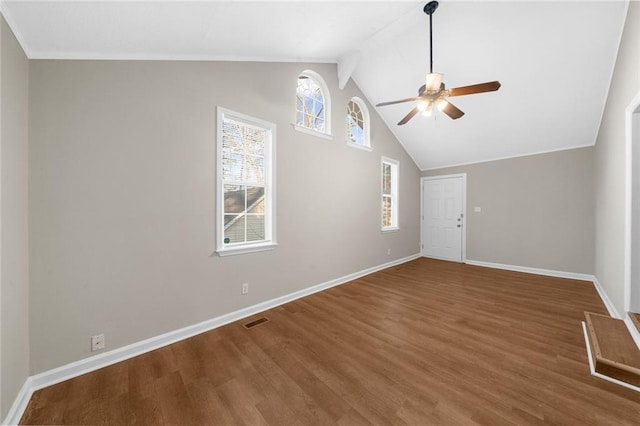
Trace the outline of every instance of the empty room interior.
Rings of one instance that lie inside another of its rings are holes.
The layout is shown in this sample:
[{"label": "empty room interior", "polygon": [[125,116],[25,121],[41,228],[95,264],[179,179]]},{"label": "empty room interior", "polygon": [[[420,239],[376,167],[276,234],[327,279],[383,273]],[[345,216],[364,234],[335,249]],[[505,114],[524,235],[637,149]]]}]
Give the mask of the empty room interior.
[{"label": "empty room interior", "polygon": [[638,425],[640,419],[640,1],[144,1],[56,1],[0,0],[0,420],[4,424],[491,425],[514,424]]}]

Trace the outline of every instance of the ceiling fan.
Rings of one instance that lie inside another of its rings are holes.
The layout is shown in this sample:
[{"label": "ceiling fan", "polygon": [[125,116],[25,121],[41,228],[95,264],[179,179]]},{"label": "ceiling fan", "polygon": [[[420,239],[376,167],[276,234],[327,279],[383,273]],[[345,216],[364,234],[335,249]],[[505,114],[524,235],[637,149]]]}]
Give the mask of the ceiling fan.
[{"label": "ceiling fan", "polygon": [[434,106],[454,120],[463,116],[464,112],[451,103],[447,98],[458,96],[497,91],[501,86],[500,81],[495,81],[460,87],[450,89],[446,89],[443,81],[443,74],[433,72],[433,53],[432,30],[432,16],[438,7],[438,1],[433,0],[426,4],[423,10],[429,17],[430,64],[430,71],[426,78],[426,83],[419,88],[418,92],[418,96],[394,101],[379,103],[376,107],[384,106],[414,101],[418,101],[418,105],[413,108],[397,125],[404,125],[416,115],[420,112],[428,116],[432,116]]}]

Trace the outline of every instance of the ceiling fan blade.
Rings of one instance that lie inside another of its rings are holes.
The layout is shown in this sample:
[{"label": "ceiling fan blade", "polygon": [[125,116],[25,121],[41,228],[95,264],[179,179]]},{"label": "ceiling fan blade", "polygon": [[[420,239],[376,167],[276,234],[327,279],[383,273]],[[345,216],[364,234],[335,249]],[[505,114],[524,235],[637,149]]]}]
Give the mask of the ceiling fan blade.
[{"label": "ceiling fan blade", "polygon": [[378,107],[396,104],[414,101],[417,101],[421,99],[420,97],[410,97],[412,98],[408,98],[400,100],[385,102],[377,104],[376,107]]},{"label": "ceiling fan blade", "polygon": [[399,123],[398,121],[398,125],[403,125],[405,124],[419,112],[419,111],[418,107],[414,107]]},{"label": "ceiling fan blade", "polygon": [[451,118],[455,120],[463,116],[465,113],[448,101],[446,101],[445,100],[446,104],[442,110],[445,114],[446,114]]},{"label": "ceiling fan blade", "polygon": [[501,86],[500,82],[496,81],[472,85],[449,89],[449,96],[458,96],[489,92],[498,90]]}]

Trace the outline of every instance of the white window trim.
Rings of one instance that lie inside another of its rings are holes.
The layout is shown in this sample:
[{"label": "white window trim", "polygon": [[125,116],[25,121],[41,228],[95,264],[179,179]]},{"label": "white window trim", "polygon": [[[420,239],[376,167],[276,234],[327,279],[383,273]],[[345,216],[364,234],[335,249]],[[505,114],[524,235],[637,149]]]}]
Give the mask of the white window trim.
[{"label": "white window trim", "polygon": [[372,152],[370,137],[370,115],[365,103],[361,98],[357,97],[353,97],[349,100],[357,104],[361,110],[363,115],[364,129],[364,145],[357,144],[350,141],[347,133],[347,140],[346,142],[348,146],[361,149],[367,151]]},{"label": "white window trim", "polygon": [[381,231],[383,234],[388,233],[393,233],[401,231],[399,227],[389,227],[387,228],[382,228]]},{"label": "white window trim", "polygon": [[[399,169],[400,165],[399,161],[386,157],[381,157],[380,170],[380,202],[383,197],[383,182],[382,165],[386,163],[392,165],[391,186],[392,208],[392,216],[395,220],[393,225],[388,227],[384,227],[381,225],[381,232],[385,233],[396,232],[400,231],[399,214],[399,182],[400,171]],[[380,222],[378,223],[382,224],[383,214],[382,209],[380,209]]]},{"label": "white window trim", "polygon": [[297,106],[294,110],[294,118],[292,124],[295,130],[308,134],[331,140],[333,140],[333,136],[331,132],[331,99],[330,92],[326,83],[322,77],[315,71],[307,69],[302,71],[298,76],[306,76],[315,80],[321,88],[324,100],[325,116],[325,132],[321,132],[304,126],[297,125]]},{"label": "white window trim", "polygon": [[361,150],[369,152],[373,152],[373,148],[366,146],[360,145],[349,141],[345,144],[347,144],[347,146]]},{"label": "white window trim", "polygon": [[[217,111],[216,153],[217,151],[216,168],[216,251],[219,256],[226,256],[272,250],[277,246],[276,235],[276,225],[275,216],[276,212],[275,195],[275,156],[276,124],[256,118],[218,106]],[[225,117],[267,129],[269,133],[266,143],[265,156],[265,240],[257,242],[224,244],[224,197],[222,173],[222,134],[223,128],[222,124]]]},{"label": "white window trim", "polygon": [[334,136],[331,134],[320,132],[316,130],[312,129],[292,123],[293,128],[299,132],[315,136],[329,140],[333,140]]},{"label": "white window trim", "polygon": [[221,257],[243,254],[259,252],[272,250],[276,248],[278,244],[271,242],[272,243],[249,244],[244,244],[240,246],[236,247],[229,247],[216,250],[217,254]]}]

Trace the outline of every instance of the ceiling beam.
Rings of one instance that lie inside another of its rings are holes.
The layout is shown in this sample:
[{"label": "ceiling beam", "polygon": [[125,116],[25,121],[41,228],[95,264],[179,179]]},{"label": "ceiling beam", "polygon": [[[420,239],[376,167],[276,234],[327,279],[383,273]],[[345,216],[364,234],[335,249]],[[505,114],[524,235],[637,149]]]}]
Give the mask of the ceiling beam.
[{"label": "ceiling beam", "polygon": [[339,89],[343,90],[351,76],[355,70],[359,62],[362,55],[360,51],[354,51],[345,55],[338,60],[337,65],[337,70],[339,85]]}]

